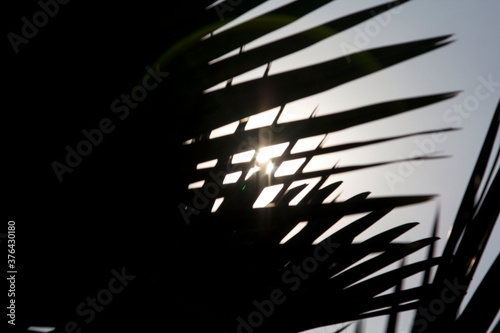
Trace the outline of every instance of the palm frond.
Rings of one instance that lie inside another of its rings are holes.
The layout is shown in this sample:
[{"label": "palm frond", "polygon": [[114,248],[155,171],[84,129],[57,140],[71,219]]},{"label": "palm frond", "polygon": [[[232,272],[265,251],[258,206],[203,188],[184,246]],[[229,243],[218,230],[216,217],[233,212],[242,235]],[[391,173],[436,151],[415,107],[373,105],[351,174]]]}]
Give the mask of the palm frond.
[{"label": "palm frond", "polygon": [[[449,239],[441,257],[434,256],[438,221],[437,215],[432,237],[408,242],[394,241],[419,224],[403,222],[358,244],[354,239],[396,208],[433,200],[434,195],[378,197],[373,199],[367,191],[343,201],[324,202],[341,186],[342,182],[327,183],[330,176],[405,161],[400,159],[343,166],[336,165],[325,170],[306,171],[305,166],[316,156],[389,142],[414,136],[453,131],[458,128],[445,128],[345,143],[298,152],[291,150],[300,139],[323,135],[403,114],[456,97],[456,91],[391,100],[321,116],[312,109],[309,118],[291,122],[279,121],[289,103],[332,89],[449,45],[451,34],[369,49],[319,63],[272,74],[272,62],[311,46],[406,1],[396,1],[360,11],[246,51],[245,45],[290,24],[332,1],[304,1],[298,0],[219,32],[220,24],[214,24],[208,33],[191,43],[182,56],[161,65],[172,68],[172,78],[181,93],[176,97],[186,111],[176,119],[190,125],[177,136],[184,142],[182,165],[186,187],[179,197],[181,215],[189,214],[188,226],[179,244],[188,241],[192,246],[189,253],[196,265],[183,264],[184,276],[196,276],[205,271],[203,284],[192,277],[187,284],[179,281],[175,285],[189,285],[189,295],[201,301],[192,307],[206,318],[212,318],[213,313],[224,313],[222,317],[209,323],[221,329],[232,330],[254,309],[252,305],[279,290],[287,301],[254,329],[260,332],[291,332],[389,314],[387,332],[394,332],[399,313],[417,308],[434,297],[445,280],[458,276],[465,283],[470,280],[495,221],[492,189],[499,187],[497,176],[484,174],[498,129],[498,120],[492,123]],[[269,166],[280,165],[292,159],[299,159],[303,162],[292,174],[278,175],[265,171],[257,157],[258,149],[274,145],[285,145],[281,153],[268,159]],[[250,117],[269,110],[277,110],[267,125],[251,129],[246,128]],[[422,286],[402,290],[402,280],[420,272],[425,277]],[[265,66],[262,77],[236,84],[232,81],[240,75]],[[314,262],[314,269],[300,278],[288,279],[291,269],[297,270],[307,262]],[[441,328],[448,324],[463,295],[433,325]],[[428,246],[428,257],[422,261],[405,265],[405,258]],[[346,215],[366,214],[348,225],[329,233]],[[262,207],[255,207],[259,195],[272,187],[277,191]],[[474,205],[480,179],[486,179],[491,184],[480,198],[480,204]],[[336,249],[320,262],[315,256],[319,250],[334,244]],[[218,138],[213,135],[216,129],[231,124],[232,130]],[[287,241],[280,244],[286,235],[300,224],[300,231]],[[245,152],[249,157],[242,162],[234,162],[234,156]],[[472,311],[468,309],[459,321],[469,323]],[[401,260],[402,266],[388,272],[379,273]],[[448,157],[443,155],[427,155],[418,159],[427,160]],[[252,0],[245,9],[255,8],[260,2]],[[431,269],[438,266],[435,277],[431,284]],[[260,139],[266,132],[273,135],[265,141]],[[296,204],[290,203],[303,193],[304,197]],[[379,295],[394,287],[395,293]],[[210,162],[208,167],[198,168],[202,162]],[[224,181],[229,176],[235,177],[232,181]],[[216,305],[206,301],[217,299]],[[483,317],[491,319],[488,311]]]}]

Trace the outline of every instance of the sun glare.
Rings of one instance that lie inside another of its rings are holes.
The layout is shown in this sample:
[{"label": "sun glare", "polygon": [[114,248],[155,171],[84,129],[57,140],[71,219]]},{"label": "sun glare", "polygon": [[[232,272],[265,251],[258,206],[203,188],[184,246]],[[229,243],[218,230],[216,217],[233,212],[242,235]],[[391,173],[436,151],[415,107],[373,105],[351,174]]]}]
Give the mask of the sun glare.
[{"label": "sun glare", "polygon": [[245,175],[245,180],[248,180],[253,174],[261,169],[260,167],[256,166],[249,169],[249,170],[246,176]]}]

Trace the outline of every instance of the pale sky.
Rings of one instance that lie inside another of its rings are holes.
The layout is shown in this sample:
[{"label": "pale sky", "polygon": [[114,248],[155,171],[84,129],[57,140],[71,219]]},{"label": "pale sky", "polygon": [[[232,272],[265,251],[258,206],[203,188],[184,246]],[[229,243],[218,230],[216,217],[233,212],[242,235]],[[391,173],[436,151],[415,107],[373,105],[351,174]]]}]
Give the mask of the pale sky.
[{"label": "pale sky", "polygon": [[[486,87],[484,81],[500,82],[500,44],[498,40],[500,29],[500,1],[472,0],[450,1],[414,0],[395,9],[322,41],[306,49],[273,62],[268,75],[341,57],[350,49],[364,50],[404,42],[450,34],[453,43],[391,67],[324,92],[287,105],[284,111],[291,119],[309,115],[319,105],[315,117],[383,101],[439,93],[461,91],[455,98],[400,115],[358,126],[327,136],[323,144],[355,141],[448,127],[459,127],[463,130],[448,133],[436,143],[429,134],[332,154],[328,159],[340,162],[339,166],[395,159],[407,158],[415,151],[428,149],[431,154],[451,155],[451,158],[420,162],[412,167],[395,164],[335,175],[330,182],[342,180],[340,201],[361,192],[372,191],[371,196],[418,194],[439,194],[439,200],[394,210],[357,240],[362,240],[398,224],[416,221],[422,223],[401,237],[399,241],[411,241],[430,236],[438,201],[440,205],[440,220],[437,250],[440,255],[460,203],[492,116],[500,97],[500,84]],[[376,0],[337,0],[311,13],[291,24],[245,46],[247,50],[333,19],[387,2]],[[465,300],[467,302],[489,266],[500,251],[500,243],[490,241],[500,238],[500,227],[497,223]],[[271,0],[227,25],[232,26],[291,1]],[[368,319],[364,325],[369,333],[386,332],[386,318]],[[233,79],[233,85],[261,77],[265,70],[265,66]],[[398,332],[409,332],[414,312],[407,312],[399,316]],[[422,283],[419,276],[405,280],[404,289]],[[410,256],[408,263],[425,259],[425,249]],[[461,115],[453,110],[453,105],[469,105],[470,110]],[[401,181],[390,183],[387,179],[388,172],[400,176]],[[330,332],[342,326],[336,325],[327,330],[317,329],[308,332]],[[359,216],[352,216],[343,221],[345,225]],[[345,331],[354,333],[354,326]],[[482,97],[476,99],[478,88]],[[476,100],[478,105],[469,104]],[[498,137],[495,147],[499,147]]]}]

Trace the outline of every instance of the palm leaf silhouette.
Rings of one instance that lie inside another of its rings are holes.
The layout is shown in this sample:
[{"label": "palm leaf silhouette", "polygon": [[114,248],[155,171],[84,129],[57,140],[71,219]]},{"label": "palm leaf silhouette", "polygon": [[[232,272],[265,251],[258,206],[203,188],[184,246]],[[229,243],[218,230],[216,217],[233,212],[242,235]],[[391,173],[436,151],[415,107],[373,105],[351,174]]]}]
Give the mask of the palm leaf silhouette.
[{"label": "palm leaf silhouette", "polygon": [[[178,242],[191,244],[176,285],[184,290],[188,300],[177,300],[195,312],[202,323],[187,323],[188,329],[234,332],[243,317],[255,310],[255,301],[268,299],[272,291],[281,291],[287,300],[270,315],[251,327],[257,332],[293,332],[389,314],[388,332],[395,332],[398,313],[416,309],[438,297],[446,281],[456,279],[468,285],[498,215],[494,192],[498,187],[498,175],[484,174],[498,130],[499,109],[497,109],[449,239],[442,256],[436,258],[434,251],[435,236],[410,242],[393,241],[419,224],[405,222],[360,243],[353,243],[354,239],[396,208],[432,200],[432,195],[369,198],[370,193],[361,193],[345,201],[324,202],[342,183],[326,183],[328,176],[403,161],[393,160],[308,171],[303,168],[316,156],[431,133],[458,130],[445,128],[344,144],[298,152],[292,150],[300,139],[322,135],[416,110],[455,97],[456,91],[391,100],[316,118],[314,113],[307,119],[291,122],[278,122],[287,104],[336,87],[430,52],[436,52],[451,42],[447,35],[376,48],[274,75],[268,75],[273,61],[306,48],[405,2],[396,1],[361,11],[247,51],[244,45],[284,27],[330,1],[296,1],[218,33],[216,29],[257,6],[264,1],[244,1],[225,21],[215,22],[203,21],[199,31],[185,45],[181,56],[167,54],[158,62],[171,72],[171,82],[176,85],[177,100],[184,110],[176,120],[190,125],[178,132],[179,144],[184,141],[182,165],[185,188],[178,198],[180,217],[185,219],[188,227]],[[481,316],[481,332],[494,320],[495,303],[479,314],[475,305],[483,302],[498,273],[492,267],[469,305],[460,317],[455,316],[463,294],[435,321],[426,325],[427,331],[440,332],[446,327],[477,327],[474,318]],[[270,157],[267,163],[277,166],[291,160],[302,160],[301,165],[290,175],[267,174],[257,155],[260,148],[285,144],[280,154]],[[299,267],[315,255],[315,250],[335,243],[335,251],[291,287],[283,279],[291,267]],[[274,108],[278,110],[268,125],[246,130],[249,117]],[[236,76],[266,65],[263,77],[238,84],[231,82]],[[367,214],[319,240],[320,236],[346,216],[359,213]],[[419,287],[401,290],[402,279],[421,272],[425,274],[424,283]],[[430,251],[427,260],[404,265],[405,257],[427,247]],[[273,186],[276,190],[274,197],[256,210],[256,201],[263,192]],[[306,221],[306,225],[285,244],[279,243],[293,228]],[[233,123],[233,129],[219,137],[213,137],[214,129]],[[402,260],[401,267],[373,277],[374,273]],[[490,178],[490,184],[481,194],[477,193],[480,179]],[[250,158],[234,164],[233,157],[246,152]],[[441,154],[419,157],[425,160],[447,157]],[[289,203],[301,193],[305,195],[297,205]],[[267,131],[273,136],[264,142],[258,139]],[[430,268],[437,265],[436,277],[431,281]],[[395,286],[395,293],[379,295]],[[199,167],[201,163],[209,161],[209,167]],[[236,50],[236,54],[227,57],[223,55]],[[293,186],[300,179],[306,184]],[[195,277],[203,274],[203,282]],[[236,179],[224,181],[231,175]],[[473,201],[480,194],[481,201]],[[212,88],[222,83],[224,87]]]}]

